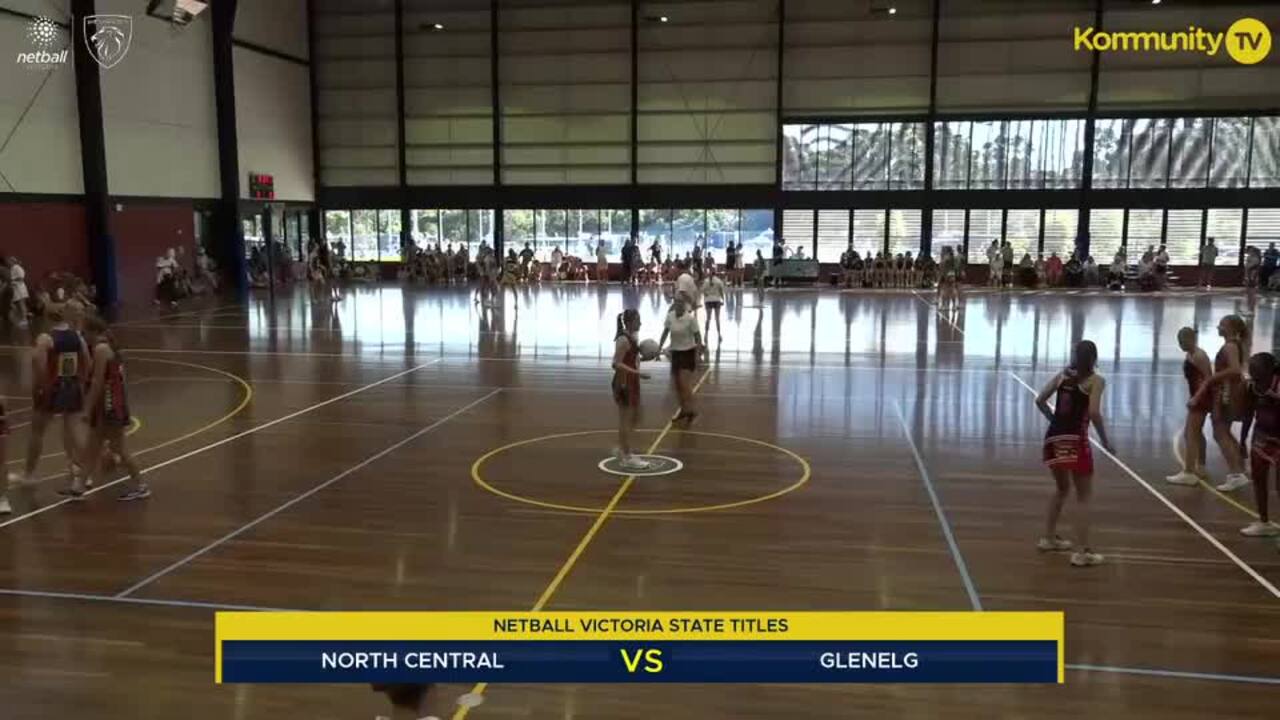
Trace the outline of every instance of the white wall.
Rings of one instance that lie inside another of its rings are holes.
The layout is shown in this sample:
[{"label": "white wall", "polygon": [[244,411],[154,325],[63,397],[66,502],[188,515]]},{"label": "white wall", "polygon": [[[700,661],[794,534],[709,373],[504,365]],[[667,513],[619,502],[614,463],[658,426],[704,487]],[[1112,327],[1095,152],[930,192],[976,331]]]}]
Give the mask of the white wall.
[{"label": "white wall", "polygon": [[128,53],[116,66],[101,71],[101,79],[109,190],[114,195],[213,198],[220,194],[212,54],[211,12],[203,13],[184,29],[145,15],[145,4],[132,0],[98,0],[97,13],[132,15],[133,33]]},{"label": "white wall", "polygon": [[306,0],[243,0],[237,3],[237,13],[234,30],[234,38],[296,57],[305,59],[309,57],[308,44],[308,29],[306,17]]},{"label": "white wall", "polygon": [[[65,64],[48,71],[18,66],[17,53],[37,50],[26,37],[29,20],[0,15],[0,66],[5,69],[0,75],[0,143],[8,139],[8,144],[0,154],[0,193],[54,193],[77,194],[83,192],[73,61],[69,53]],[[57,3],[39,4],[29,1],[16,3],[15,9],[46,15],[64,22],[67,14],[54,11]],[[64,32],[59,48],[69,45],[70,39]]]},{"label": "white wall", "polygon": [[[277,200],[313,201],[315,196],[311,118],[310,71],[306,66],[237,45],[233,56],[241,198],[249,198],[248,173],[263,173],[273,175]],[[238,4],[234,30],[235,39],[299,58],[308,57],[308,23],[305,0],[256,0]]]},{"label": "white wall", "polygon": [[310,95],[309,72],[307,67],[236,46],[234,50],[235,90],[241,197],[249,198],[248,173],[264,173],[273,175],[277,200],[314,201],[313,151],[310,122]]}]

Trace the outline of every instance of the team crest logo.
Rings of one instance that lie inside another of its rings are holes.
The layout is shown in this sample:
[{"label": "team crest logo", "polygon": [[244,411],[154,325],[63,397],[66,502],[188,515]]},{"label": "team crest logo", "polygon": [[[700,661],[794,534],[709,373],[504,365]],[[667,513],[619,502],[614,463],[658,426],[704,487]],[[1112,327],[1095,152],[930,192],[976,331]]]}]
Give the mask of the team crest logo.
[{"label": "team crest logo", "polygon": [[87,50],[92,58],[104,69],[110,69],[120,62],[128,51],[132,33],[132,17],[123,15],[91,15],[83,17],[83,34]]}]

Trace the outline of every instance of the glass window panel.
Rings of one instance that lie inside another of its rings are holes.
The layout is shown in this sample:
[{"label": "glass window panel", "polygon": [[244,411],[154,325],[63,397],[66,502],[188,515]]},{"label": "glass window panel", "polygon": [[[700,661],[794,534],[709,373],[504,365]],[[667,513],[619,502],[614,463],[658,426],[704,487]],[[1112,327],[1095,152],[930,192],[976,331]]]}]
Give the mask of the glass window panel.
[{"label": "glass window panel", "polygon": [[826,125],[821,127],[820,140],[818,147],[818,189],[847,189],[851,187],[852,167],[852,125]]},{"label": "glass window panel", "polygon": [[932,253],[935,258],[939,257],[943,246],[949,246],[954,248],[959,252],[963,245],[964,237],[965,209],[934,209],[932,213],[932,226],[931,231]]},{"label": "glass window panel", "polygon": [[1009,241],[1014,251],[1014,261],[1019,262],[1024,254],[1030,253],[1034,260],[1038,253],[1040,226],[1040,211],[1036,209],[1010,209],[1007,214],[1005,238]]},{"label": "glass window panel", "polygon": [[1248,214],[1248,223],[1247,234],[1250,245],[1262,246],[1273,242],[1280,242],[1280,208],[1250,208]]},{"label": "glass window panel", "polygon": [[1273,187],[1280,186],[1280,117],[1258,117],[1253,119],[1252,144],[1252,155],[1249,162],[1250,187]]},{"label": "glass window panel", "polygon": [[1210,186],[1217,188],[1244,187],[1248,179],[1248,146],[1250,134],[1250,118],[1218,118],[1213,120],[1212,163],[1210,174]]},{"label": "glass window panel", "polygon": [[[1034,133],[1037,124],[1031,120],[1014,120],[1007,123],[1006,143],[1007,161],[1007,177],[1006,186],[1010,189],[1042,188],[1039,171],[1040,165],[1035,161],[1040,145],[1039,139]],[[1039,125],[1042,134],[1044,124],[1042,120]]]},{"label": "glass window panel", "polygon": [[494,245],[494,210],[467,210],[468,220],[467,241],[470,246],[468,249],[470,257],[474,258],[479,249],[480,242],[484,242],[492,249]]},{"label": "glass window panel", "polygon": [[838,263],[850,240],[851,218],[851,210],[824,210],[818,210],[817,231],[817,259],[824,263]]},{"label": "glass window panel", "polygon": [[876,209],[858,209],[853,212],[852,228],[855,251],[865,258],[869,252],[873,258],[876,253],[883,252],[884,248],[885,217],[887,211]]},{"label": "glass window panel", "polygon": [[1212,237],[1219,249],[1216,265],[1237,265],[1240,261],[1240,246],[1243,233],[1243,208],[1210,208],[1208,212],[1206,231],[1206,238]]},{"label": "glass window panel", "polygon": [[698,209],[677,209],[672,211],[672,251],[673,257],[682,258],[691,257],[694,246],[704,238],[706,228],[705,221],[705,211]]},{"label": "glass window panel", "polygon": [[1139,257],[1149,247],[1155,249],[1161,242],[1163,215],[1163,210],[1157,209],[1129,209],[1129,213],[1126,240],[1126,244],[1132,256]]},{"label": "glass window panel", "polygon": [[784,125],[783,185],[785,189],[793,189],[810,190],[816,187],[818,164],[818,141],[819,125]]},{"label": "glass window panel", "polygon": [[1208,172],[1210,120],[1205,118],[1183,118],[1172,120],[1172,162],[1169,182],[1171,188],[1206,188]]},{"label": "glass window panel", "polygon": [[467,211],[460,209],[443,209],[440,214],[441,238],[441,247],[447,251],[452,248],[455,252],[467,241]]},{"label": "glass window panel", "polygon": [[894,255],[910,252],[914,257],[919,255],[921,244],[922,222],[922,211],[918,209],[891,209],[888,216],[889,226],[889,251]]},{"label": "glass window panel", "polygon": [[1093,178],[1092,183],[1094,188],[1128,188],[1130,160],[1130,140],[1133,120],[1113,118],[1098,118],[1095,123]]},{"label": "glass window panel", "polygon": [[336,245],[341,242],[346,252],[350,252],[351,244],[351,215],[349,211],[343,210],[329,210],[324,213],[325,221],[324,225],[325,231],[325,240],[331,249],[336,253]]},{"label": "glass window panel", "polygon": [[397,262],[401,260],[401,216],[399,210],[384,210],[378,210],[379,260],[386,262]]},{"label": "glass window panel", "polygon": [[1170,131],[1172,120],[1160,118],[1151,119],[1141,118],[1133,120],[1131,173],[1130,188],[1163,188],[1167,186],[1169,177]]},{"label": "glass window panel", "polygon": [[888,155],[891,134],[889,123],[866,123],[854,125],[854,154],[853,158],[854,176],[854,189],[865,190],[883,190],[887,187]]},{"label": "glass window panel", "polygon": [[784,209],[783,214],[783,232],[782,237],[785,242],[788,253],[794,253],[798,247],[804,247],[806,256],[812,256],[815,227],[815,211],[811,209]]},{"label": "glass window panel", "polygon": [[[1044,222],[1044,252],[1046,259],[1055,253],[1064,261],[1074,253],[1078,231],[1079,211],[1074,209],[1050,209],[1045,211]],[[1096,258],[1100,257],[1096,248],[1090,248]]]},{"label": "glass window panel", "polygon": [[738,243],[740,236],[740,217],[741,211],[736,209],[708,209],[707,214],[707,223],[708,233],[707,250],[712,253],[719,266],[723,266],[726,259],[726,247],[729,242]]},{"label": "glass window panel", "polygon": [[421,249],[439,242],[439,211],[435,209],[424,210],[416,209],[411,212],[411,236],[415,245]]},{"label": "glass window panel", "polygon": [[1043,133],[1035,134],[1041,145],[1035,156],[1040,164],[1043,187],[1051,189],[1068,189],[1081,187],[1083,173],[1084,121],[1080,119],[1060,119],[1056,120],[1039,121],[1037,125],[1043,125]]},{"label": "glass window panel", "polygon": [[537,211],[537,235],[534,249],[540,260],[549,262],[555,249],[559,248],[563,253],[566,247],[568,230],[566,210],[542,209]]},{"label": "glass window panel", "polygon": [[[624,209],[600,210],[600,237],[605,243],[607,258],[610,262],[621,262],[621,248],[631,236],[631,211]],[[647,246],[642,244],[642,257],[647,261],[649,256]]]},{"label": "glass window panel", "polygon": [[925,141],[925,125],[921,123],[894,123],[889,172],[890,182],[890,189],[901,190],[923,189],[924,185]]},{"label": "glass window panel", "polygon": [[1170,257],[1170,265],[1197,265],[1202,231],[1202,210],[1168,210],[1167,215],[1166,247]]},{"label": "glass window panel", "polygon": [[1124,213],[1124,209],[1091,209],[1089,216],[1089,227],[1090,253],[1098,263],[1098,258],[1106,258],[1104,264],[1109,264],[1122,245]]},{"label": "glass window panel", "polygon": [[969,189],[1004,189],[1007,170],[1007,139],[1005,121],[983,121],[973,123],[971,154],[971,165]]},{"label": "glass window panel", "polygon": [[773,223],[774,217],[773,209],[742,209],[741,218],[744,257],[743,261],[744,267],[749,266],[754,260],[758,250],[767,258],[771,256],[774,233]]},{"label": "glass window panel", "polygon": [[988,264],[986,252],[992,241],[1001,238],[1002,211],[998,209],[975,209],[969,211],[968,264],[979,265],[984,265]]},{"label": "glass window panel", "polygon": [[352,240],[351,244],[352,260],[359,262],[375,261],[378,259],[377,212],[373,210],[354,210],[352,214]]},{"label": "glass window panel", "polygon": [[970,139],[971,123],[966,121],[935,122],[934,179],[936,189],[965,189],[968,184],[968,168],[970,156]]},{"label": "glass window panel", "polygon": [[658,242],[663,252],[664,259],[671,256],[672,230],[671,226],[672,218],[672,209],[644,209],[639,211],[639,220],[640,224],[639,233],[640,243],[646,260],[649,256],[649,249],[654,242]]},{"label": "glass window panel", "polygon": [[535,237],[535,214],[533,210],[505,210],[503,214],[504,220],[504,235],[505,247],[513,249],[519,254],[527,244],[532,250]]}]

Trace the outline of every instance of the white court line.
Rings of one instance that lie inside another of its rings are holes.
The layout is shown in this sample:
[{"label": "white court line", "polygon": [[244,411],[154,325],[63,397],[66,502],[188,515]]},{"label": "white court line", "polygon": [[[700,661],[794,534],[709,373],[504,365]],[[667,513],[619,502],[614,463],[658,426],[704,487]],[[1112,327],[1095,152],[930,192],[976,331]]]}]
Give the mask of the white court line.
[{"label": "white court line", "polygon": [[114,596],[118,598],[128,597],[138,590],[235,538],[298,503],[316,494],[382,458],[387,456],[420,437],[481,404],[501,391],[494,390],[432,423],[307,491],[285,502],[196,551],[130,586]]},{"label": "white court line", "polygon": [[77,600],[126,604],[191,608],[234,611],[289,612],[288,609],[193,601],[170,600],[139,598],[119,598],[115,596],[80,593],[18,590],[14,589],[0,589],[0,596]]},{"label": "white court line", "polygon": [[924,484],[948,546],[974,611],[982,611],[983,607],[979,596],[968,570],[967,565],[954,537],[950,523],[940,501],[925,464],[898,402],[894,399],[893,408],[909,445],[919,473]]},{"label": "white court line", "polygon": [[[266,429],[407,375],[425,367],[438,363],[441,358],[435,358],[430,361],[377,381],[248,429],[236,434],[143,469],[139,472],[144,475]],[[0,523],[1,529],[76,501],[70,498],[66,498],[52,504],[44,506]],[[106,489],[129,479],[127,475],[118,479],[93,488],[85,493],[85,497]]]},{"label": "white court line", "polygon": [[1102,666],[1083,664],[1066,664],[1066,669],[1075,671],[1088,672],[1099,672],[1140,675],[1170,678],[1257,684],[1280,685],[1280,677],[1248,676],[1226,674],[1168,670],[1149,668],[1137,668],[1110,666]]},{"label": "white court line", "polygon": [[[1158,491],[1130,467],[1101,445],[1097,440],[1090,436],[1089,441],[1102,454],[1111,460],[1127,474],[1161,502],[1236,565],[1276,598],[1280,600],[1280,590],[1251,566],[1237,556],[1164,495]],[[1010,376],[1034,396],[1038,396],[1038,392],[1015,372],[1009,371]]]}]

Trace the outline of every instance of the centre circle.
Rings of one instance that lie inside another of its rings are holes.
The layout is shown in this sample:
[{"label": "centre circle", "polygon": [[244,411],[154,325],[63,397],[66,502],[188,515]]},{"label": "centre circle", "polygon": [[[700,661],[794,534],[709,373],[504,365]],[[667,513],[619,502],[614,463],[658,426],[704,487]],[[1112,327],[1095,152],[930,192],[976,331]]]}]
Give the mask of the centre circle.
[{"label": "centre circle", "polygon": [[[773,492],[737,501],[719,504],[655,509],[614,509],[612,513],[622,515],[650,515],[681,514],[727,510],[769,501],[791,493],[807,484],[811,476],[811,465],[800,455],[784,447],[756,439],[729,434],[684,430],[672,430],[678,434],[722,439],[762,447],[785,456],[796,463],[800,470],[798,479],[787,486]],[[522,495],[497,487],[485,479],[482,472],[485,464],[494,457],[512,450],[548,441],[594,435],[616,434],[616,429],[581,431],[546,435],[513,442],[493,449],[480,456],[473,464],[471,470],[472,479],[481,488],[493,494],[513,501],[546,509],[585,513],[599,513],[607,510],[605,506],[594,507],[551,502]],[[628,476],[642,477],[643,473],[626,472]],[[659,431],[638,431],[651,434]],[[665,457],[648,455],[643,457]]]}]

